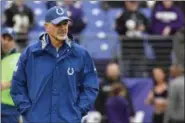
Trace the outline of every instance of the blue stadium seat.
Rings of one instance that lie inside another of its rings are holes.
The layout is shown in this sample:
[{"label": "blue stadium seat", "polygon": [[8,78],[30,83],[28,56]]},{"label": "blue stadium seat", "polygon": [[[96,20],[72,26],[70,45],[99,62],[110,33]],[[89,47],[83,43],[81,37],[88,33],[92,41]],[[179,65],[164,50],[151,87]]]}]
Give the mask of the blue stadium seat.
[{"label": "blue stadium seat", "polygon": [[82,5],[85,13],[86,11],[85,10],[89,11],[87,10],[94,8],[99,8],[100,6],[100,1],[84,1],[83,0]]},{"label": "blue stadium seat", "polygon": [[102,10],[99,5],[99,2],[95,2],[94,4],[90,2],[84,1],[82,5],[83,7],[83,9],[88,20],[88,23],[86,28],[83,32],[82,34],[83,38],[81,40],[81,44],[89,51],[93,58],[102,59],[109,59],[113,58],[114,54],[114,52],[113,52],[116,48],[115,49],[118,40],[118,36],[115,32],[113,27],[116,16],[120,11],[120,9],[115,9],[107,11]]},{"label": "blue stadium seat", "polygon": [[82,44],[89,52],[93,58],[98,59],[112,59],[115,54],[116,54],[117,50],[117,41],[109,40],[94,40],[92,41],[88,41],[90,42],[86,41],[82,42]]},{"label": "blue stadium seat", "polygon": [[35,19],[36,25],[35,30],[41,30],[43,26],[44,22],[45,13],[47,9],[46,8],[45,2],[39,1],[25,1],[25,2],[33,11],[35,15]]},{"label": "blue stadium seat", "polygon": [[28,44],[29,43],[30,44],[34,43],[39,40],[39,37],[42,32],[44,32],[44,30],[37,31],[33,30],[31,31],[30,31],[28,36],[29,38]]}]

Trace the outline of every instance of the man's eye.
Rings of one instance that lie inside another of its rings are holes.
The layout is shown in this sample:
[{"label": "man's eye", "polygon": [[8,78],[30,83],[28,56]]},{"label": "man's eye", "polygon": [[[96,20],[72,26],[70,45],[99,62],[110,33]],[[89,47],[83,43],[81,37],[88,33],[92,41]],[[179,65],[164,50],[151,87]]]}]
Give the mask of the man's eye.
[{"label": "man's eye", "polygon": [[61,22],[61,25],[66,25],[68,23],[66,22]]},{"label": "man's eye", "polygon": [[56,25],[57,26],[66,25],[68,23],[66,22],[62,22]]},{"label": "man's eye", "polygon": [[60,26],[62,24],[57,24],[54,26]]}]

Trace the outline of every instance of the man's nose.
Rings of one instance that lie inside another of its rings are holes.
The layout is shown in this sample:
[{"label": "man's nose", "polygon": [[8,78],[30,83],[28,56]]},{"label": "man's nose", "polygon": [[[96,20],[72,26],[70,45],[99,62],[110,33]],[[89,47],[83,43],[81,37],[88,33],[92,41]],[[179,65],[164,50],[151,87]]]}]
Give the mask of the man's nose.
[{"label": "man's nose", "polygon": [[61,29],[65,29],[65,25],[61,25],[63,24],[59,25],[60,30]]}]

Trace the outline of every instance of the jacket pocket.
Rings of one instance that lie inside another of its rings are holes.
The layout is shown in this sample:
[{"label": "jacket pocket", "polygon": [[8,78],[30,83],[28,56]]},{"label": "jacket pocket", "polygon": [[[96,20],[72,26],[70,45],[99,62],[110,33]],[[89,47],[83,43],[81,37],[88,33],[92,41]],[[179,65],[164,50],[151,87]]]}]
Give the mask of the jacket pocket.
[{"label": "jacket pocket", "polygon": [[26,121],[31,122],[31,118],[32,120],[31,115],[32,111],[35,105],[35,101],[34,103],[33,101],[30,107],[25,113],[23,116],[24,116]]},{"label": "jacket pocket", "polygon": [[79,117],[81,118],[82,116],[82,114],[79,108],[76,103],[74,104],[75,110],[76,110]]},{"label": "jacket pocket", "polygon": [[77,116],[81,118],[81,113],[77,105],[78,101],[78,97],[76,96],[78,96],[78,92],[71,91],[73,92],[71,92],[72,94],[72,101],[73,107],[77,113],[79,115]]},{"label": "jacket pocket", "polygon": [[22,114],[25,120],[28,122],[30,121],[30,115],[32,107],[32,105],[27,111]]},{"label": "jacket pocket", "polygon": [[74,70],[74,75],[69,77],[68,78],[69,82],[70,86],[69,84],[72,96],[72,100],[74,104],[76,104],[78,100],[79,96],[79,94],[80,88],[79,90],[80,86],[80,78],[79,80],[80,76],[80,70],[76,68]]}]

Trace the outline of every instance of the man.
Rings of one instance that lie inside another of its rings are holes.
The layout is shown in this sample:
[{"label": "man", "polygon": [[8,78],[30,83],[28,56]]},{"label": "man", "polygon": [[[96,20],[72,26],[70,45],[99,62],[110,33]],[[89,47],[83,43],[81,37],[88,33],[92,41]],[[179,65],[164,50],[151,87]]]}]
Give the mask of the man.
[{"label": "man", "polygon": [[167,36],[175,34],[182,26],[183,28],[185,23],[184,20],[185,19],[182,11],[180,7],[181,6],[176,5],[174,1],[161,1],[156,4],[152,13],[151,18],[152,22],[151,23],[151,30],[152,34],[159,35]]},{"label": "man", "polygon": [[181,69],[179,65],[172,65],[170,68],[170,77],[172,77],[172,79],[175,79],[182,75],[182,67]]},{"label": "man", "polygon": [[[119,65],[116,63],[112,62],[108,64],[106,68],[106,73],[105,77],[103,81],[100,85],[100,90],[98,96],[96,100],[95,105],[96,110],[100,112],[103,116],[105,119],[106,120],[102,122],[108,122],[106,118],[107,117],[106,114],[106,110],[107,110],[106,106],[106,102],[107,102],[109,97],[108,97],[111,90],[111,86],[116,83],[120,84],[120,85],[122,85],[125,91],[126,91],[125,93],[125,97],[126,101],[128,101],[129,105],[128,103],[130,115],[132,117],[134,117],[135,113],[132,103],[131,97],[129,91],[129,90],[126,85],[122,82],[121,84],[120,83],[121,81],[121,76],[120,78],[121,74],[120,72]],[[110,112],[109,115],[111,114],[113,118],[115,114]],[[122,112],[122,110],[119,111]]]},{"label": "man", "polygon": [[[147,66],[146,67],[145,61],[146,63],[146,58],[144,50],[144,41],[142,40],[137,40],[133,38],[132,40],[130,39],[124,39],[124,41],[121,37],[123,36],[132,37],[142,36],[142,34],[148,30],[149,22],[146,16],[139,11],[139,2],[137,1],[124,1],[124,9],[122,13],[116,18],[115,23],[115,30],[118,34],[120,37],[121,49],[122,53],[121,52],[122,56],[123,54],[121,62],[122,66],[122,71],[123,71],[125,76],[130,77],[141,77],[145,76],[145,72],[144,72]],[[136,51],[137,49],[137,53]]]},{"label": "man", "polygon": [[181,74],[180,75],[178,71],[177,73],[179,74],[174,75],[175,79],[170,82],[169,89],[169,95],[168,100],[169,98],[168,106],[165,116],[164,123],[184,123],[185,119],[184,121],[184,67],[180,65],[176,65],[176,69],[178,69],[177,71],[181,70]]},{"label": "man", "polygon": [[185,52],[184,54],[185,45],[184,47],[185,41],[185,35],[184,37],[185,31],[185,27],[184,26],[176,32],[173,39],[173,49],[175,56],[175,62],[178,64],[184,64],[185,60],[184,62],[185,57],[184,59]]},{"label": "man", "polygon": [[70,20],[66,12],[62,7],[55,6],[46,11],[45,21],[45,25],[46,33],[42,34],[39,41],[32,45],[27,48],[22,54],[17,65],[17,69],[14,74],[12,82],[11,95],[19,111],[22,115],[25,121],[29,123],[31,122],[48,123],[80,123],[82,118],[91,108],[96,98],[98,91],[98,82],[97,78],[96,69],[92,60],[87,51],[73,41],[72,36],[68,32],[68,24]]},{"label": "man", "polygon": [[137,1],[126,1],[125,0],[124,5],[125,10],[117,17],[116,22],[116,29],[115,27],[116,32],[120,35],[134,36],[137,36],[137,33],[135,35],[135,32],[144,32],[148,30],[147,29],[149,24],[147,17],[139,11],[139,2]]},{"label": "man", "polygon": [[20,55],[20,53],[16,53],[16,47],[14,38],[15,34],[11,28],[7,28],[3,30],[2,29],[1,39],[1,43],[3,55],[1,58],[1,72],[2,70],[1,79],[1,97],[2,95],[1,102],[1,119],[2,123],[11,123],[9,122],[15,123],[19,123],[19,113],[18,113],[10,95],[10,90],[12,75],[14,70],[16,66],[16,64]]},{"label": "man", "polygon": [[[170,0],[164,0],[166,1],[161,1],[156,4],[151,15],[151,34],[154,35],[171,36],[175,34],[174,39],[173,37],[174,43],[174,45],[171,39],[164,39],[159,41],[155,40],[150,40],[149,44],[150,43],[151,44],[153,51],[154,55],[155,53],[155,58],[154,62],[155,66],[163,66],[165,70],[168,70],[169,66],[172,64],[171,55],[173,49],[176,56],[176,48],[178,47],[178,53],[177,58],[180,54],[180,57],[183,57],[178,60],[180,60],[184,57],[181,56],[184,56],[184,48],[183,50],[179,50],[182,46],[185,46],[180,42],[179,38],[184,37],[184,33],[177,37],[178,34],[175,33],[182,27],[184,27],[185,21],[185,19],[182,11],[179,6],[174,3],[174,1]],[[174,48],[174,49],[171,48],[175,47]],[[166,44],[164,45],[161,44]],[[181,46],[178,45],[180,44]],[[165,45],[165,49],[164,47]]]},{"label": "man", "polygon": [[15,35],[16,35],[12,28],[6,28],[2,30],[1,39],[1,46],[2,44],[1,51],[2,51],[1,58],[2,59],[6,56],[8,56],[12,54],[17,52],[16,47],[15,39]]}]

